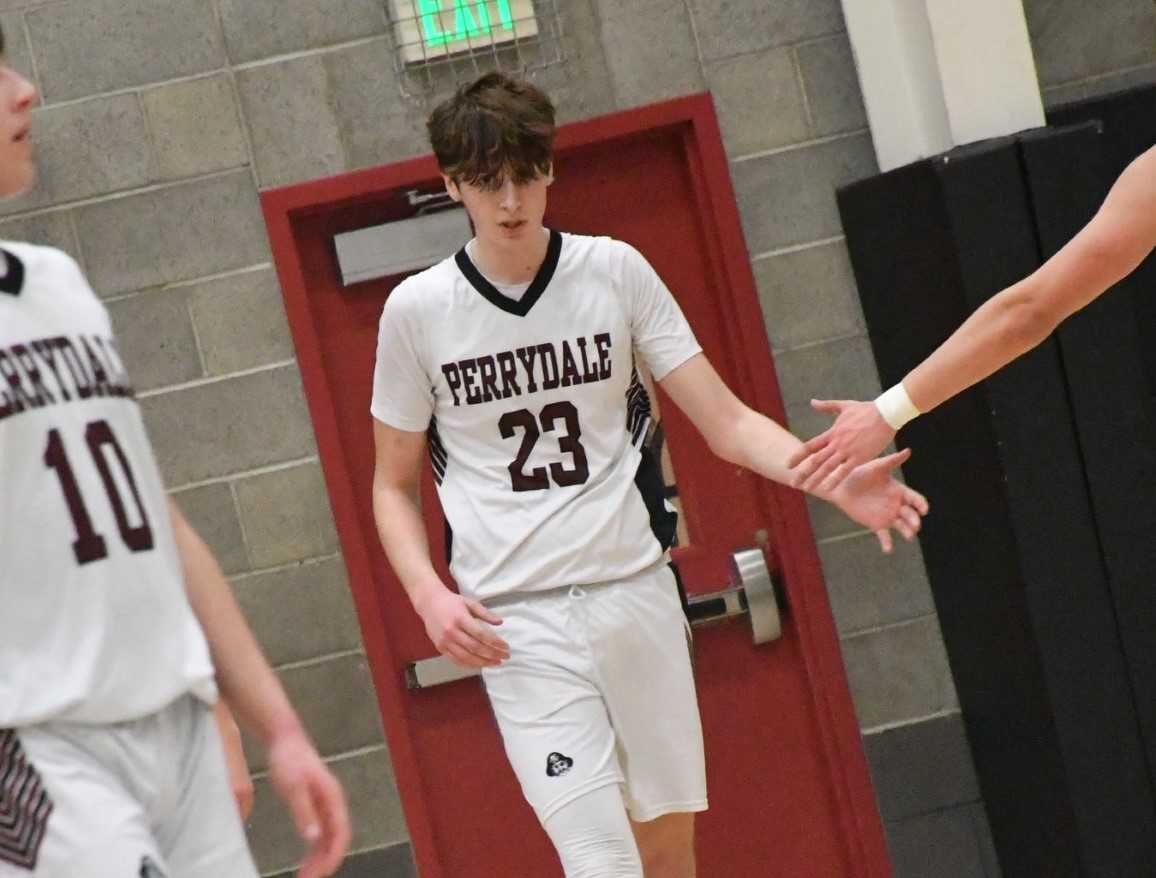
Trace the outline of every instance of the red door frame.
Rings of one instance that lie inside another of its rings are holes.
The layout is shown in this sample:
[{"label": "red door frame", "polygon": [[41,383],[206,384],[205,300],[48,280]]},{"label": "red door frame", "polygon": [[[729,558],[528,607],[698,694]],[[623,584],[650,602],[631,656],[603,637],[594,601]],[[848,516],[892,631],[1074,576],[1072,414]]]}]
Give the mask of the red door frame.
[{"label": "red door frame", "polygon": [[[336,414],[309,305],[308,273],[300,257],[297,220],[383,198],[418,180],[437,179],[435,158],[430,156],[264,191],[261,202],[347,568],[418,867],[424,876],[441,874],[434,864],[434,840],[424,800],[405,791],[418,788],[410,733],[400,705],[407,692],[382,621],[385,610],[373,579],[367,539],[377,539],[362,530],[340,442]],[[884,837],[805,502],[801,493],[771,484],[771,545],[793,547],[790,552],[776,552],[801,643],[822,739],[819,744],[831,773],[847,841],[862,875],[882,878],[891,874]],[[710,214],[704,219],[719,276],[720,310],[732,344],[753,350],[756,356],[739,358],[734,391],[754,406],[784,424],[785,417],[717,120],[710,94],[698,94],[562,126],[556,139],[559,150],[658,128],[682,127],[696,185]],[[772,364],[769,372],[757,372],[748,365],[752,359]]]}]

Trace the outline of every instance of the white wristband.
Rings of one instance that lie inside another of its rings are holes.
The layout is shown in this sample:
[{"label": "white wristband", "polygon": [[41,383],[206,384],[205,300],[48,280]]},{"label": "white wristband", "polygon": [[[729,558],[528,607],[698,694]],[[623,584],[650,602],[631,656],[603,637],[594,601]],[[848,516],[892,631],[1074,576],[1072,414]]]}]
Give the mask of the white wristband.
[{"label": "white wristband", "polygon": [[875,405],[885,422],[894,430],[898,430],[919,415],[920,411],[915,406],[901,383],[898,383],[875,399]]}]

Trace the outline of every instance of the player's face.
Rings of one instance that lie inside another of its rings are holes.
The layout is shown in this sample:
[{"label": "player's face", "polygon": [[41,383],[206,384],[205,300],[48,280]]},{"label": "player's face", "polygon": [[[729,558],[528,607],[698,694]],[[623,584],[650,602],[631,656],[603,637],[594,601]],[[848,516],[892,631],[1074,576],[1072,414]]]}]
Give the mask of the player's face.
[{"label": "player's face", "polygon": [[37,101],[38,95],[35,87],[0,58],[0,197],[17,195],[30,189],[35,180],[35,168],[31,135],[31,110]]},{"label": "player's face", "polygon": [[524,183],[517,183],[507,177],[490,187],[464,182],[459,185],[446,178],[446,189],[454,199],[464,204],[474,225],[478,238],[486,243],[504,248],[517,246],[522,243],[540,241],[547,200],[547,189],[554,180],[551,172]]}]

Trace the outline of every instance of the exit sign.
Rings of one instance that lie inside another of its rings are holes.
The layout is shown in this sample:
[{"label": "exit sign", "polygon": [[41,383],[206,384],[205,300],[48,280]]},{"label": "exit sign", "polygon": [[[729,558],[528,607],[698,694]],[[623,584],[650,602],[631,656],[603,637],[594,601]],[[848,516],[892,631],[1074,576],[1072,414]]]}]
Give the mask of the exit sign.
[{"label": "exit sign", "polygon": [[397,41],[406,64],[436,59],[459,53],[498,46],[537,35],[538,27],[532,0],[392,0]]}]

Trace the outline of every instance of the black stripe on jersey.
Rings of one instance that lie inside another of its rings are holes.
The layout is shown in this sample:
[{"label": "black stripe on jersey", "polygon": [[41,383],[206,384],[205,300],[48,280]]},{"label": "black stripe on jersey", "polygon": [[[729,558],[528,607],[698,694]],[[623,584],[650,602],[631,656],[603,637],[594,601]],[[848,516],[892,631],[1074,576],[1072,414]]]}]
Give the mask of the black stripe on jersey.
[{"label": "black stripe on jersey", "polygon": [[1,730],[0,735],[0,860],[30,871],[35,869],[49,819],[54,806],[43,786],[40,775],[28,761],[18,738],[13,730]]},{"label": "black stripe on jersey", "polygon": [[641,458],[634,480],[648,511],[651,529],[664,552],[674,544],[677,532],[678,514],[665,503],[666,490],[657,458],[651,449],[644,445],[641,449]]},{"label": "black stripe on jersey", "polygon": [[525,317],[545,290],[554,275],[559,259],[562,243],[562,234],[555,230],[550,230],[550,238],[545,259],[528,289],[521,299],[516,301],[503,295],[479,272],[470,259],[464,246],[455,256],[455,260],[460,270],[476,291],[498,308],[516,316]]},{"label": "black stripe on jersey", "polygon": [[632,443],[637,445],[645,434],[651,416],[651,406],[649,396],[636,367],[632,373],[631,381],[626,394],[627,402],[627,430],[631,435]]},{"label": "black stripe on jersey", "polygon": [[25,271],[23,261],[8,250],[0,250],[7,259],[7,272],[0,279],[0,291],[14,295],[21,294],[25,277]]},{"label": "black stripe on jersey", "polygon": [[427,444],[436,484],[440,485],[444,478],[448,459],[448,455],[440,437],[437,426],[436,418],[432,418],[427,431]]}]

